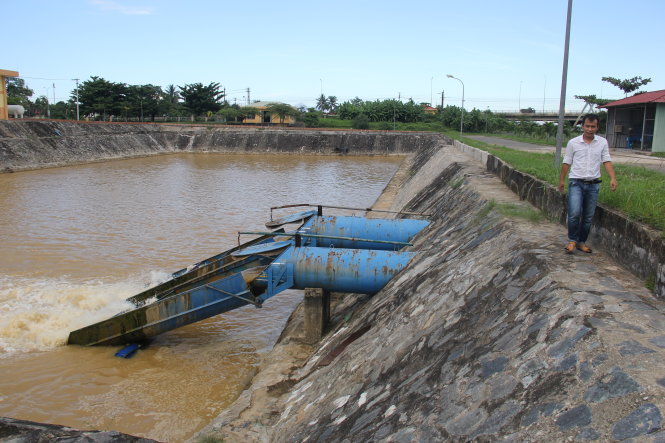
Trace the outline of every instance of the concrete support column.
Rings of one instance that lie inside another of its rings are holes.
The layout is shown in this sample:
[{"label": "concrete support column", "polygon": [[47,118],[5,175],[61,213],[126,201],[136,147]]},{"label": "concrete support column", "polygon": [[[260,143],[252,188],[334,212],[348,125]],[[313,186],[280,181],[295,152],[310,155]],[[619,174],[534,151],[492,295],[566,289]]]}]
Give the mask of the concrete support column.
[{"label": "concrete support column", "polygon": [[306,288],[304,299],[304,335],[303,339],[306,343],[313,344],[318,342],[322,337],[329,322],[330,314],[330,292],[320,288]]}]

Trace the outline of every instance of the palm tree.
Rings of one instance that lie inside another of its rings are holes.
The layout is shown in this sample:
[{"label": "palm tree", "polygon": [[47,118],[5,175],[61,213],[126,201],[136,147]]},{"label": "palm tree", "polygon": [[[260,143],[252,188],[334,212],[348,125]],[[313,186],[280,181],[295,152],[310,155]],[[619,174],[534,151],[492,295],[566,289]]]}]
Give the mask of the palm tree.
[{"label": "palm tree", "polygon": [[335,113],[338,107],[337,97],[335,96],[329,96],[327,99],[328,106],[328,110],[332,113]]},{"label": "palm tree", "polygon": [[319,111],[326,112],[329,108],[329,104],[328,100],[324,94],[322,94],[317,98],[316,105],[316,109],[321,110]]},{"label": "palm tree", "polygon": [[173,84],[171,84],[166,87],[165,92],[167,99],[169,103],[173,104],[177,103],[177,102],[179,98],[179,94],[176,88]]}]

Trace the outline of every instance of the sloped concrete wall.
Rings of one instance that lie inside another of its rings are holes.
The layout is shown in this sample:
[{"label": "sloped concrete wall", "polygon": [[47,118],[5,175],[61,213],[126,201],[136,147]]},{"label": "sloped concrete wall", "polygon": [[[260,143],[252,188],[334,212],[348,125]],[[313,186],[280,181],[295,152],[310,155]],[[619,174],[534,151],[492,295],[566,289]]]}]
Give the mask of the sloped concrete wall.
[{"label": "sloped concrete wall", "polygon": [[123,158],[179,152],[200,152],[205,151],[224,152],[259,153],[275,152],[284,153],[379,155],[405,154],[419,151],[438,144],[451,142],[446,136],[429,133],[395,133],[376,131],[323,131],[172,125],[88,123],[25,120],[21,121],[0,121],[0,172],[5,172]]},{"label": "sloped concrete wall", "polygon": [[[618,441],[634,437],[642,441],[659,441],[662,424],[665,345],[663,305],[651,297],[640,281],[621,270],[603,254],[568,256],[562,252],[561,237],[565,232],[560,225],[545,222],[538,224],[502,217],[487,200],[489,195],[500,203],[526,204],[501,193],[502,183],[482,166],[475,166],[450,151],[432,157],[437,163],[439,174],[416,174],[404,190],[416,190],[403,210],[432,212],[432,224],[416,239],[413,249],[419,252],[409,268],[325,337],[313,354],[287,381],[291,387],[260,421],[266,441],[288,442],[295,441]],[[239,420],[232,432],[256,428],[256,424]],[[332,357],[332,364],[320,365]]]}]

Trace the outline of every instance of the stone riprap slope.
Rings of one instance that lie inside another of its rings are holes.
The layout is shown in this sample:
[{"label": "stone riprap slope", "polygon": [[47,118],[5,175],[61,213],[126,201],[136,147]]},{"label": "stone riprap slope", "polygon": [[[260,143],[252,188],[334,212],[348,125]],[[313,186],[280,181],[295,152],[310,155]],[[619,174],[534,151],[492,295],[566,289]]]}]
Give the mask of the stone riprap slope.
[{"label": "stone riprap slope", "polygon": [[0,172],[5,172],[159,154],[179,152],[279,153],[376,155],[405,154],[419,151],[450,140],[442,135],[429,133],[393,133],[377,131],[325,131],[176,125],[142,124],[78,123],[73,122],[23,120],[19,121],[0,121]]},{"label": "stone riprap slope", "polygon": [[63,426],[44,424],[24,420],[20,420],[9,418],[0,418],[0,441],[4,442],[21,443],[46,442],[95,443],[159,443],[155,440],[138,437],[114,431],[82,431]]},{"label": "stone riprap slope", "polygon": [[[619,441],[633,438],[637,441],[663,441],[665,433],[660,432],[665,404],[665,320],[663,303],[651,297],[640,281],[625,272],[604,253],[564,255],[565,230],[558,224],[505,218],[488,201],[527,207],[493,175],[451,150],[431,157],[439,167],[420,168],[428,174],[414,176],[403,188],[420,190],[405,209],[434,212],[433,223],[416,239],[417,256],[406,271],[329,333],[310,357],[275,387],[291,386],[284,395],[275,394],[274,403],[262,401],[260,417],[239,413],[234,421],[226,416],[205,430],[225,437],[226,441],[491,441],[495,440],[524,441]],[[328,366],[319,363],[336,356]],[[339,345],[354,340],[347,348]]]}]

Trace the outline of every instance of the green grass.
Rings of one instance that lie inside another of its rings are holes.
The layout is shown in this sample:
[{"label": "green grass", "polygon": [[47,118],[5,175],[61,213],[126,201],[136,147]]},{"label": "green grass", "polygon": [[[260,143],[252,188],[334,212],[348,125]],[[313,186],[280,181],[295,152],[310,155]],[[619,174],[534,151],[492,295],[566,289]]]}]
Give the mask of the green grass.
[{"label": "green grass", "polygon": [[651,155],[652,156],[656,157],[665,158],[665,152],[652,152]]},{"label": "green grass", "polygon": [[531,222],[535,223],[545,220],[545,215],[541,211],[525,206],[521,206],[513,204],[509,204],[498,204],[497,208],[500,213],[508,217],[519,218],[525,219]]},{"label": "green grass", "polygon": [[471,222],[469,226],[475,225],[479,223],[484,220],[487,216],[496,206],[496,200],[490,200],[485,204],[475,216]]},{"label": "green grass", "polygon": [[[603,168],[601,190],[599,198],[600,203],[619,210],[632,219],[645,223],[661,231],[665,231],[665,174],[640,167],[618,164],[614,164],[619,187],[614,193],[609,190],[609,178]],[[559,180],[559,169],[554,167],[554,153],[534,153],[516,150],[486,143],[463,137],[459,141],[486,151],[508,163],[516,169],[534,176],[557,187]],[[460,139],[459,134],[448,130],[446,134],[454,138]]]},{"label": "green grass", "polygon": [[449,186],[453,189],[456,189],[460,187],[464,182],[464,178],[460,178],[456,180],[452,182],[451,182]]},{"label": "green grass", "polygon": [[651,292],[653,293],[655,291],[656,281],[656,275],[654,274],[647,278],[644,283],[645,287]]},{"label": "green grass", "polygon": [[[521,135],[506,133],[474,133],[468,135],[478,135],[490,137],[495,137],[507,139],[521,142],[534,144],[546,146],[556,146],[556,138],[544,138],[534,137],[526,135]],[[564,147],[570,138],[564,137],[563,142]]]}]

